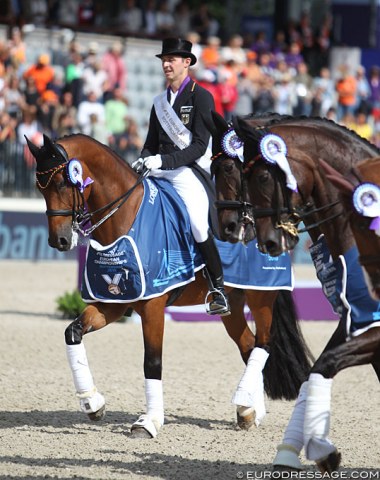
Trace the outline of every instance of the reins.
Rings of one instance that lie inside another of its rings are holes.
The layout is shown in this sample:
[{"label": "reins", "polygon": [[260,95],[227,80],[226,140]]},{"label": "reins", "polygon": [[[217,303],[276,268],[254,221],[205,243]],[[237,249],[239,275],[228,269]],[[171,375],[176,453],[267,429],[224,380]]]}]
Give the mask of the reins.
[{"label": "reins", "polygon": [[[73,219],[73,231],[79,231],[83,236],[87,237],[97,228],[118,211],[121,207],[128,199],[139,184],[141,184],[143,180],[148,174],[149,170],[146,169],[141,172],[134,185],[126,192],[111,202],[100,208],[92,212],[82,213],[78,212],[77,218]],[[92,226],[86,229],[82,228],[85,224],[89,222],[93,216],[103,212],[113,207],[113,206],[121,200],[121,202],[107,214]]]}]

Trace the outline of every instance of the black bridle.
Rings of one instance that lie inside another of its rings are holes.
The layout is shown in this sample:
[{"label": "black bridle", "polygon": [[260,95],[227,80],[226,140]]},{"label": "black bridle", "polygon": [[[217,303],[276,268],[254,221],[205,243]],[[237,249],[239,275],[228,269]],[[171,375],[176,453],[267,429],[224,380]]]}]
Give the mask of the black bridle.
[{"label": "black bridle", "polygon": [[[216,200],[214,204],[217,210],[238,210],[239,216],[239,222],[245,225],[251,224],[254,226],[253,208],[252,204],[248,201],[249,197],[247,183],[242,171],[242,162],[232,159],[231,160],[235,162],[239,171],[241,188],[239,192],[235,192],[239,198],[236,200]],[[211,158],[212,164],[211,172],[214,177],[222,160],[229,158],[222,152],[219,153]]]},{"label": "black bridle", "polygon": [[[248,201],[249,195],[247,181],[251,173],[253,165],[263,157],[259,154],[252,160],[243,163],[235,161],[238,166],[241,187],[237,195],[240,198],[236,200],[224,200],[216,201],[215,205],[218,210],[225,209],[234,209],[239,210],[243,223],[251,223],[254,227],[256,218],[273,217],[276,219],[275,224],[275,229],[281,229],[290,235],[296,237],[301,233],[307,232],[323,224],[340,216],[343,212],[338,212],[311,224],[303,228],[298,228],[299,224],[308,217],[328,210],[340,203],[340,200],[329,203],[318,208],[313,208],[313,204],[307,203],[305,208],[294,207],[292,203],[291,192],[286,185],[285,178],[280,169],[275,167],[268,170],[273,178],[276,187],[274,191],[275,196],[274,201],[276,208],[259,208],[255,207]],[[228,157],[222,151],[215,155],[211,159],[213,163],[212,171],[216,172],[219,162]],[[280,204],[280,192],[285,204],[282,208]],[[283,222],[281,218],[285,213],[287,216],[287,221]]]},{"label": "black bridle", "polygon": [[[60,150],[64,158],[64,162],[47,171],[36,171],[36,181],[38,188],[42,191],[46,189],[50,184],[55,175],[63,170],[67,183],[71,185],[73,201],[73,205],[71,209],[47,209],[45,214],[49,217],[60,216],[72,216],[72,228],[74,232],[79,232],[85,237],[89,235],[115,213],[128,199],[136,188],[148,174],[149,170],[145,169],[141,172],[134,185],[126,192],[107,204],[92,212],[88,212],[85,206],[85,200],[84,195],[76,185],[72,185],[68,176],[66,169],[69,161],[65,150],[59,144]],[[104,217],[90,227],[85,228],[85,225],[89,223],[93,217],[107,211],[110,210]],[[38,179],[44,175],[49,177],[44,185]]]}]

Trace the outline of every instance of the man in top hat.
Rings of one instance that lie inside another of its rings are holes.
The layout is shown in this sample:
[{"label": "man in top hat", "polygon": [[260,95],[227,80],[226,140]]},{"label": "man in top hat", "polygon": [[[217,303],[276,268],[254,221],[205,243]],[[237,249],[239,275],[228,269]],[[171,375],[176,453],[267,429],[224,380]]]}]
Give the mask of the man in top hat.
[{"label": "man in top hat", "polygon": [[137,170],[141,170],[143,166],[151,171],[151,175],[169,180],[183,200],[189,214],[192,232],[206,266],[212,299],[207,310],[210,315],[230,315],[230,308],[224,290],[223,272],[220,257],[208,224],[209,203],[207,194],[199,178],[202,170],[201,166],[209,167],[211,154],[210,135],[205,126],[202,116],[210,115],[211,110],[215,110],[213,97],[209,92],[191,79],[189,75],[189,68],[196,63],[197,59],[191,51],[193,45],[189,41],[176,38],[163,39],[162,52],[155,56],[160,59],[168,87],[166,91],[155,97],[151,111],[148,132],[141,156],[132,166]]}]

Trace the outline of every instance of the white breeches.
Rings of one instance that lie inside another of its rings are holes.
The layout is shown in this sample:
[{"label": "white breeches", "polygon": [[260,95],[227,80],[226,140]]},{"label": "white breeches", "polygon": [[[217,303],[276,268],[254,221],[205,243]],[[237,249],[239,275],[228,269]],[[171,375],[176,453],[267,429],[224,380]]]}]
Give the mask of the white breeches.
[{"label": "white breeches", "polygon": [[177,192],[184,202],[190,218],[191,231],[197,244],[206,241],[208,237],[209,223],[208,224],[209,203],[207,194],[202,184],[189,167],[180,167],[174,170],[165,170],[155,169],[151,171],[151,176],[158,178],[164,178],[171,182]]}]

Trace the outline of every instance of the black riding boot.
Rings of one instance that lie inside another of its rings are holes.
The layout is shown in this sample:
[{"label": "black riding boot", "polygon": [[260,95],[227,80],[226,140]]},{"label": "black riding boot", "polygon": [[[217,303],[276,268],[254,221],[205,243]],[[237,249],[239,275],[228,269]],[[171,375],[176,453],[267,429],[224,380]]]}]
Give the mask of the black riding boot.
[{"label": "black riding boot", "polygon": [[210,234],[206,241],[198,244],[200,252],[206,265],[205,270],[212,299],[209,304],[207,313],[211,315],[220,315],[222,316],[230,314],[230,309],[227,297],[224,290],[224,285],[222,265],[219,253],[216,246],[213,236]]}]

